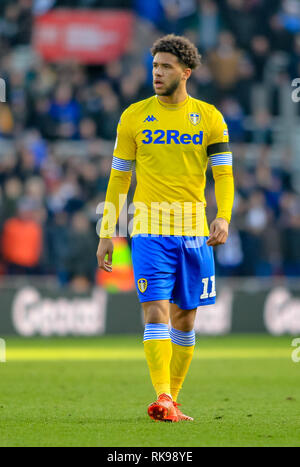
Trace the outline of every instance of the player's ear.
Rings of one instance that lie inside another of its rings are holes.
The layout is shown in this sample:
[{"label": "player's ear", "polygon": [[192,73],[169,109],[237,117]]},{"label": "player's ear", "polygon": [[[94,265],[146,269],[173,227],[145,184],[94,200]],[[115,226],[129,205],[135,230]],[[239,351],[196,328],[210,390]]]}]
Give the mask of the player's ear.
[{"label": "player's ear", "polygon": [[190,78],[192,70],[190,69],[192,68],[185,68],[183,71],[184,75],[183,76],[185,80],[188,80]]}]

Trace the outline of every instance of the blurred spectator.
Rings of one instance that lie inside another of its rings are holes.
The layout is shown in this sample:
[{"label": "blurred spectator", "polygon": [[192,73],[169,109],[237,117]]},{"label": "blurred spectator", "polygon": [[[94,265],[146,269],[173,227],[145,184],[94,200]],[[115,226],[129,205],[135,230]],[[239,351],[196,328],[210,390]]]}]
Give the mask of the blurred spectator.
[{"label": "blurred spectator", "polygon": [[300,197],[294,193],[284,193],[281,199],[281,220],[280,218],[282,229],[281,242],[282,246],[284,274],[288,276],[300,276],[300,250],[299,246],[300,232]]},{"label": "blurred spectator", "polygon": [[261,266],[263,249],[262,234],[267,225],[268,217],[266,209],[264,196],[260,191],[256,190],[250,196],[248,209],[245,215],[244,223],[244,227],[241,233],[241,237],[243,246],[244,260],[244,275],[259,275],[259,270]]},{"label": "blurred spectator", "polygon": [[72,219],[72,229],[69,235],[69,246],[65,261],[65,268],[72,286],[78,291],[83,291],[89,288],[94,283],[96,267],[96,261],[95,252],[97,248],[97,239],[94,232],[91,229],[87,216],[82,212],[77,212]]},{"label": "blurred spectator", "polygon": [[[212,104],[216,104],[216,97],[215,88],[211,72],[209,68],[205,62],[203,65],[194,71],[191,82],[195,83],[196,89],[196,95],[195,97]],[[191,84],[189,82],[188,86]]]},{"label": "blurred spectator", "polygon": [[300,34],[297,34],[294,39],[294,43],[292,52],[290,56],[289,67],[289,71],[291,79],[295,78],[300,77]]},{"label": "blurred spectator", "polygon": [[196,23],[197,13],[196,0],[160,0],[163,11],[163,16],[159,22],[159,26],[162,31],[166,33],[170,33],[181,34],[187,29],[188,29]]},{"label": "blurred spectator", "polygon": [[237,39],[239,47],[247,48],[252,37],[256,32],[262,28],[263,19],[261,15],[261,4],[264,2],[258,1],[230,0],[226,0],[222,6],[224,16],[224,20],[228,29],[234,34]]},{"label": "blurred spectator", "polygon": [[111,140],[115,139],[116,134],[116,130],[120,116],[120,110],[118,97],[113,93],[104,96],[102,100],[102,105],[97,117],[97,123],[98,133],[102,138],[106,139]]},{"label": "blurred spectator", "polygon": [[272,129],[271,131],[272,125],[271,116],[266,109],[261,108],[256,111],[253,117],[253,124],[250,141],[257,144],[261,144],[270,145],[272,142]]},{"label": "blurred spectator", "polygon": [[72,89],[70,85],[66,83],[59,85],[56,91],[50,107],[50,115],[57,124],[56,136],[62,138],[74,138],[78,133],[78,126],[80,115],[80,110],[78,102],[72,97]]},{"label": "blurred spectator", "polygon": [[216,266],[217,274],[221,276],[239,276],[241,273],[241,266],[244,259],[241,241],[239,232],[231,225],[230,234],[227,241],[224,245],[217,247],[216,258]]},{"label": "blurred spectator", "polygon": [[12,136],[13,132],[14,123],[12,114],[10,109],[8,105],[3,103],[1,103],[0,108],[0,136],[2,137],[4,136],[9,137],[7,136]]},{"label": "blurred spectator", "polygon": [[221,103],[221,110],[228,127],[231,142],[240,142],[244,141],[244,114],[242,109],[237,100],[233,98],[226,98]]},{"label": "blurred spectator", "polygon": [[264,78],[264,72],[265,68],[270,52],[270,44],[266,36],[258,35],[254,35],[251,40],[251,47],[250,49],[251,59],[254,65],[255,73],[254,79],[258,82],[262,82]]},{"label": "blurred spectator", "polygon": [[283,0],[281,8],[278,14],[278,19],[280,23],[284,28],[292,33],[300,33],[300,6],[298,0]]},{"label": "blurred spectator", "polygon": [[199,6],[198,13],[198,37],[197,44],[200,50],[204,52],[208,50],[212,49],[217,46],[218,36],[220,31],[221,21],[219,9],[215,1],[211,0],[198,1]]},{"label": "blurred spectator", "polygon": [[34,3],[33,7],[33,11],[35,15],[40,15],[45,13],[51,9],[54,5],[56,0],[35,0]]},{"label": "blurred spectator", "polygon": [[31,114],[28,123],[28,127],[35,128],[40,131],[41,136],[45,139],[51,140],[55,138],[56,134],[56,127],[54,119],[50,116],[50,102],[49,98],[45,96],[46,97],[40,97],[36,99],[31,110]]},{"label": "blurred spectator", "polygon": [[220,90],[225,91],[232,91],[238,79],[239,62],[240,62],[242,55],[241,51],[235,47],[235,37],[228,31],[220,32],[218,46],[208,54],[209,62],[215,82]]},{"label": "blurred spectator", "polygon": [[252,97],[253,99],[252,92],[253,83],[254,75],[254,67],[252,63],[246,56],[241,59],[239,63],[238,74],[238,79],[235,88],[236,92],[235,93],[238,97],[239,102],[242,108],[243,108],[243,112],[247,115],[251,115]]},{"label": "blurred spectator", "polygon": [[18,21],[20,11],[17,1],[15,4],[11,3],[5,6],[4,15],[2,19],[1,17],[0,24],[0,30],[2,39],[10,46],[18,45],[18,32],[19,34]]},{"label": "blurred spectator", "polygon": [[0,221],[0,227],[2,227],[4,223],[7,219],[15,217],[17,210],[18,202],[22,194],[22,185],[19,179],[15,177],[11,177],[13,178],[8,178],[4,184]]},{"label": "blurred spectator", "polygon": [[282,196],[282,183],[280,177],[274,173],[272,173],[269,167],[265,165],[260,165],[262,166],[258,166],[256,171],[257,185],[260,187],[264,194],[266,203],[270,208],[273,212],[277,219],[279,213],[279,203]]},{"label": "blurred spectator", "polygon": [[45,162],[48,156],[48,148],[45,140],[42,139],[41,136],[37,130],[31,130],[31,131],[27,133],[26,140],[26,145],[33,156],[35,169],[36,168],[40,168]]},{"label": "blurred spectator", "polygon": [[270,17],[269,22],[270,34],[269,32],[270,38],[270,42],[274,50],[279,50],[290,51],[290,45],[293,39],[293,33],[287,28],[285,28],[285,23],[279,11],[277,13]]},{"label": "blurred spectator", "polygon": [[154,25],[158,24],[162,16],[163,12],[162,5],[160,0],[151,0],[151,2],[147,2],[143,0],[134,0],[134,5],[136,13],[142,18],[150,22]]},{"label": "blurred spectator", "polygon": [[80,121],[79,128],[79,139],[84,140],[92,140],[96,138],[97,134],[97,128],[94,120],[90,118],[84,118]]},{"label": "blurred spectator", "polygon": [[9,100],[14,120],[14,125],[15,133],[20,134],[25,126],[26,124],[28,110],[27,101],[28,97],[26,93],[25,82],[25,78],[24,73],[16,70],[12,70],[9,79]]},{"label": "blurred spectator", "polygon": [[68,273],[66,269],[66,259],[69,255],[70,243],[70,229],[68,223],[68,214],[64,211],[60,211],[54,214],[52,222],[48,225],[46,230],[47,258],[47,263],[48,271],[53,274],[57,274],[60,284],[64,285],[68,283]]},{"label": "blurred spectator", "polygon": [[29,44],[31,39],[33,15],[33,6],[34,0],[19,0],[19,5],[18,30],[18,38],[19,44]]},{"label": "blurred spectator", "polygon": [[18,204],[17,216],[6,220],[3,227],[2,241],[1,243],[2,255],[6,264],[7,274],[36,274],[40,273],[39,263],[41,258],[43,245],[43,231],[40,222],[40,205],[32,200],[23,197]]}]

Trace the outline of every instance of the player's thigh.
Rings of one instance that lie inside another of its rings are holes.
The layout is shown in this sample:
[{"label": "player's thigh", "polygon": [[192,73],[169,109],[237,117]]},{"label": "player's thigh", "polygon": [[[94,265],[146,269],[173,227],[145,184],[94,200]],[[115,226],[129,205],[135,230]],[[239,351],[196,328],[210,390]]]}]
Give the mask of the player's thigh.
[{"label": "player's thigh", "polygon": [[197,309],[185,310],[181,309],[178,305],[174,303],[170,303],[170,316],[171,324],[173,328],[184,332],[188,332],[192,330],[193,331],[196,314]]},{"label": "player's thigh", "polygon": [[177,246],[176,239],[168,237],[155,237],[138,235],[133,237],[132,242],[132,260],[136,287],[140,303],[159,301],[167,301],[171,298],[176,278],[177,252]]}]

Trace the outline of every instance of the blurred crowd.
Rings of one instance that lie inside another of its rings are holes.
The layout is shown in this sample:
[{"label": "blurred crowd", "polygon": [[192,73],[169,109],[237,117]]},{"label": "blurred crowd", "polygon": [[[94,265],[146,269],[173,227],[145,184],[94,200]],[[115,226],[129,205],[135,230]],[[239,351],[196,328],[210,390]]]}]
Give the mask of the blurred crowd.
[{"label": "blurred crowd", "polygon": [[[97,243],[96,226],[98,218],[95,207],[104,199],[111,165],[111,159],[117,124],[121,113],[129,104],[153,95],[151,72],[152,59],[149,49],[156,38],[167,33],[185,34],[197,45],[203,57],[202,66],[194,72],[188,86],[190,95],[216,105],[222,111],[228,126],[234,157],[236,194],[229,241],[216,251],[218,275],[259,276],[300,275],[300,196],[292,182],[291,154],[288,147],[280,153],[279,161],[273,166],[270,159],[274,142],[274,119],[280,115],[280,88],[300,75],[300,2],[293,0],[37,0],[2,0],[0,4],[0,75],[6,82],[7,103],[0,103],[0,274],[57,274],[62,285],[81,277],[91,284],[95,281]],[[85,66],[69,61],[51,65],[38,58],[30,46],[35,16],[57,7],[100,8],[127,8],[134,12],[136,18],[133,37],[126,53],[119,59],[101,66]],[[206,194],[208,218],[212,220],[216,211],[212,177],[209,171]],[[255,89],[267,83],[271,88],[270,101],[262,102],[256,98]]]}]

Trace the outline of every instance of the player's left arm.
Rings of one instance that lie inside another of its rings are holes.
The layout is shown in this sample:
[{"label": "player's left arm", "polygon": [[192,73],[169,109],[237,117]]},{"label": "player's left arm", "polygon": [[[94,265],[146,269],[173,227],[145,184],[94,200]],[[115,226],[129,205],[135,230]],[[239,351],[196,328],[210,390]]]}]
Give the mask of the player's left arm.
[{"label": "player's left arm", "polygon": [[215,184],[215,194],[217,206],[217,214],[216,219],[210,224],[210,234],[206,245],[215,246],[225,243],[228,237],[228,233],[234,198],[234,183],[232,165],[232,155],[229,144],[228,128],[221,113],[214,108],[212,119],[212,123],[210,135],[207,148],[207,154],[210,160]]}]

